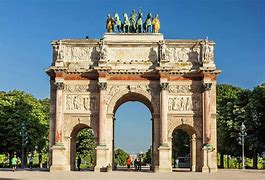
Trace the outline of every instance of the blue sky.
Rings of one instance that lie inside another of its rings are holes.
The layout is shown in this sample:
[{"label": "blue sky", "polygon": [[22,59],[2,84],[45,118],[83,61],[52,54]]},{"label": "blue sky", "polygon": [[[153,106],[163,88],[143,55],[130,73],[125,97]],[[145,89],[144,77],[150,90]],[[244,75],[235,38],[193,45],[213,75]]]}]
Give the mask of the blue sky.
[{"label": "blue sky", "polygon": [[[161,25],[161,30],[165,38],[180,39],[195,39],[208,37],[216,42],[215,55],[215,61],[218,68],[222,70],[222,74],[218,77],[218,83],[227,83],[246,88],[252,88],[260,84],[265,81],[265,44],[265,20],[265,1],[261,0],[178,0],[140,0],[100,0],[94,1],[78,0],[0,0],[0,61],[1,65],[0,78],[0,90],[8,91],[14,89],[20,89],[32,94],[38,98],[42,98],[49,97],[49,79],[43,70],[51,64],[51,50],[50,41],[55,39],[72,38],[83,38],[87,35],[91,38],[101,38],[105,31],[105,19],[107,14],[117,12],[121,14],[124,12],[130,13],[132,9],[138,9],[141,7],[145,17],[148,12],[154,14],[159,13]],[[139,106],[136,102],[132,107]],[[132,110],[125,105],[127,110]]]}]

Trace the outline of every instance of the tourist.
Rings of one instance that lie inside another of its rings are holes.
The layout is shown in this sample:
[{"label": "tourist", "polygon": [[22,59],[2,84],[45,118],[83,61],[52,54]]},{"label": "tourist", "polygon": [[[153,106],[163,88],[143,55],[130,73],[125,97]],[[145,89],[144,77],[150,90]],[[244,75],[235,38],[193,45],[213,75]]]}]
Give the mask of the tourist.
[{"label": "tourist", "polygon": [[131,161],[130,155],[127,160],[127,171],[130,171]]},{"label": "tourist", "polygon": [[138,171],[141,171],[142,161],[141,162],[141,157],[139,157],[138,164]]},{"label": "tourist", "polygon": [[13,172],[17,171],[16,170],[17,164],[17,159],[15,154],[14,156],[11,160],[12,168],[13,168]]},{"label": "tourist", "polygon": [[30,155],[29,160],[29,168],[32,169],[33,167],[33,155]]},{"label": "tourist", "polygon": [[138,162],[137,158],[135,158],[134,163],[134,167],[136,172],[138,168],[137,165],[138,167]]},{"label": "tourist", "polygon": [[77,165],[78,169],[78,171],[82,170],[80,168],[81,162],[81,158],[79,154],[77,161]]}]

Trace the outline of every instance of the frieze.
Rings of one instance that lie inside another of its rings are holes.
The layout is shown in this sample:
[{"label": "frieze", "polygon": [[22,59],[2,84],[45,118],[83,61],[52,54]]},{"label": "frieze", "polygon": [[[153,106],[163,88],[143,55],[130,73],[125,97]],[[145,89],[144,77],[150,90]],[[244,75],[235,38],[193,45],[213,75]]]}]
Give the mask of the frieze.
[{"label": "frieze", "polygon": [[97,98],[95,96],[81,95],[75,95],[70,94],[66,95],[66,110],[75,110],[84,111],[89,110],[93,111],[97,109]]},{"label": "frieze", "polygon": [[185,48],[169,47],[165,45],[162,44],[160,49],[161,51],[161,61],[177,63],[186,62],[195,63],[200,63],[199,60],[200,48],[194,47],[196,48]]},{"label": "frieze", "polygon": [[88,90],[88,85],[65,85],[64,90],[67,92],[88,92],[89,88]]},{"label": "frieze", "polygon": [[169,97],[168,102],[168,110],[171,111],[201,111],[201,95],[199,94],[195,94],[192,96],[181,96]]},{"label": "frieze", "polygon": [[172,93],[195,93],[193,92],[201,93],[202,89],[203,88],[199,85],[169,85],[169,92]]},{"label": "frieze", "polygon": [[96,60],[94,59],[98,59],[98,53],[94,53],[95,49],[95,47],[91,47],[85,46],[87,47],[72,46],[62,45],[60,40],[59,44],[54,46],[55,50],[57,53],[57,60],[60,60],[66,62],[74,62],[87,61],[91,62]]}]

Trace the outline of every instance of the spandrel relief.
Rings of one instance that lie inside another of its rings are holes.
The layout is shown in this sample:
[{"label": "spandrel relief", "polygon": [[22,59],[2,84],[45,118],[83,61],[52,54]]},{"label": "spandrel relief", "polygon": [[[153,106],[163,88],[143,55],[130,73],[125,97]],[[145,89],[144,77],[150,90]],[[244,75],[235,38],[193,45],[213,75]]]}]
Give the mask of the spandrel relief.
[{"label": "spandrel relief", "polygon": [[189,96],[183,96],[169,97],[168,102],[168,110],[171,111],[201,111],[201,97],[198,93],[197,95]]},{"label": "spandrel relief", "polygon": [[72,111],[70,110],[84,111],[89,110],[93,111],[97,109],[97,101],[96,97],[92,96],[84,95],[76,95],[68,94],[70,95],[66,95],[66,110]]}]

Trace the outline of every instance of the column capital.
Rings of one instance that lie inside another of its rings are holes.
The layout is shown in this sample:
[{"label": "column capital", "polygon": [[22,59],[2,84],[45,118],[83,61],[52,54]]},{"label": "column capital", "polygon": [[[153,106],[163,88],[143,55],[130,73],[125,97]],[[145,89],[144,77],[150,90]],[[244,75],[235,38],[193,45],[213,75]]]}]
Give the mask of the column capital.
[{"label": "column capital", "polygon": [[63,90],[64,88],[64,83],[62,82],[55,82],[54,85],[55,85],[57,90]]},{"label": "column capital", "polygon": [[204,91],[208,91],[211,90],[212,83],[203,83],[202,86],[203,84],[203,89]]},{"label": "column capital", "polygon": [[164,83],[160,83],[160,86],[161,90],[168,90],[169,88],[169,83],[167,82],[162,82]]},{"label": "column capital", "polygon": [[99,89],[102,90],[106,90],[107,88],[107,83],[105,82],[98,82]]}]

